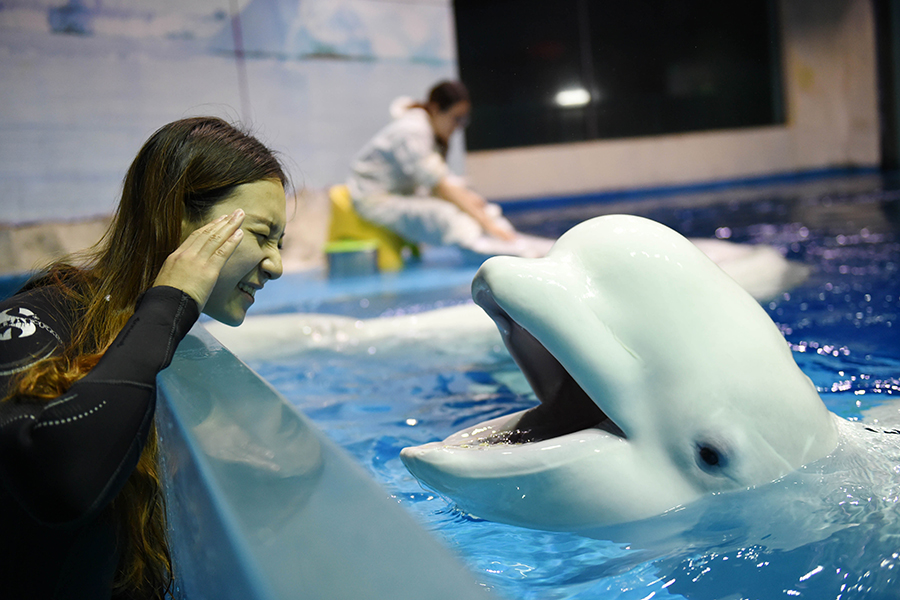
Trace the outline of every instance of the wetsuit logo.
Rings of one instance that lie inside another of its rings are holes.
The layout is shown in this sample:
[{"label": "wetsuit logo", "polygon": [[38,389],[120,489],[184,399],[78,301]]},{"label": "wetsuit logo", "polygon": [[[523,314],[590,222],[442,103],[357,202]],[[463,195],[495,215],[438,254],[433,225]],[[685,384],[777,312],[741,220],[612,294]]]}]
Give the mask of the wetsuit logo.
[{"label": "wetsuit logo", "polygon": [[26,308],[20,307],[16,307],[0,312],[0,341],[4,341],[12,339],[17,339],[30,336],[36,332],[38,326],[44,327],[35,313]]}]

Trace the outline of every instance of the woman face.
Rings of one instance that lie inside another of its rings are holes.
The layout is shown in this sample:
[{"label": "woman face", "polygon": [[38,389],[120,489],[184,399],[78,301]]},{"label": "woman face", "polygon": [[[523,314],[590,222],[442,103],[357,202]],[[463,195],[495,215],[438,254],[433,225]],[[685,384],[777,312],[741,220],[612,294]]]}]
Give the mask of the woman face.
[{"label": "woman face", "polygon": [[223,214],[230,214],[238,208],[242,209],[246,215],[241,226],[244,234],[236,249],[222,269],[203,311],[207,315],[227,325],[236,326],[241,324],[256,294],[268,280],[279,278],[282,274],[281,249],[286,223],[286,205],[285,192],[279,180],[261,180],[238,186],[231,195],[215,206],[211,212],[209,221],[184,227],[183,237],[208,222]]},{"label": "woman face", "polygon": [[436,135],[446,142],[458,127],[463,127],[467,124],[471,107],[468,101],[463,100],[452,105],[447,109],[443,111],[438,110],[436,105],[430,105],[428,110],[432,126]]}]

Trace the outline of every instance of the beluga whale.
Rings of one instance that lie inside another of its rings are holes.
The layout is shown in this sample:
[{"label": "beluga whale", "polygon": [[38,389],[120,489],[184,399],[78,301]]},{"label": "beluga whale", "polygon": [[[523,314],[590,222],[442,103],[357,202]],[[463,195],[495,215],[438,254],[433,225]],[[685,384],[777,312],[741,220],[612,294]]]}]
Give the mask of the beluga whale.
[{"label": "beluga whale", "polygon": [[781,332],[756,300],[686,238],[657,222],[636,216],[614,215],[587,220],[565,233],[544,258],[493,257],[482,264],[472,283],[473,300],[492,318],[512,356],[541,402],[533,408],[472,425],[443,440],[403,449],[400,456],[407,469],[425,486],[452,500],[458,508],[479,518],[537,529],[583,533],[660,515],[721,492],[761,486],[832,453],[838,444],[841,419],[827,410],[811,380],[799,369]]}]

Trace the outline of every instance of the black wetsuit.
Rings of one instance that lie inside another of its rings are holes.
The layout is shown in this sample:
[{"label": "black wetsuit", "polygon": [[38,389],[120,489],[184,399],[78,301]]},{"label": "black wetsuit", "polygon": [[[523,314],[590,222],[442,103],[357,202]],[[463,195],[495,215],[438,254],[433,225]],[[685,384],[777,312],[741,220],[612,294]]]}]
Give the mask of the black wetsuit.
[{"label": "black wetsuit", "polygon": [[[155,409],[157,373],[169,364],[175,349],[199,316],[197,303],[181,291],[170,287],[155,287],[144,293],[134,314],[95,367],[59,398],[41,403],[9,401],[0,403],[0,599],[111,598],[111,583],[120,557],[109,505],[132,472],[144,446]],[[12,378],[40,358],[59,351],[68,342],[78,311],[67,306],[57,288],[42,286],[0,302],[0,396],[7,396]]]}]

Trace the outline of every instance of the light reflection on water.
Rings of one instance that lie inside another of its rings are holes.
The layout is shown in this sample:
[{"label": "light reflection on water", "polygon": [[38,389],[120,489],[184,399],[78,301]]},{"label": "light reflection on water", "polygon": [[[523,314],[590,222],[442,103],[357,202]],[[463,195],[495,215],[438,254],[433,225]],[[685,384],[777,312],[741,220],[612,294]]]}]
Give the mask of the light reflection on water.
[{"label": "light reflection on water", "polygon": [[[484,521],[458,512],[441,497],[423,490],[399,462],[401,448],[439,439],[467,425],[529,407],[535,402],[516,366],[503,349],[460,338],[452,352],[424,354],[414,343],[367,353],[364,361],[359,353],[321,349],[252,366],[354,456],[411,513],[464,559],[482,583],[502,597],[521,599],[604,598],[634,599],[671,598],[895,598],[900,547],[900,434],[860,432],[858,427],[846,433],[841,451],[769,486],[705,499],[677,513],[623,530],[623,542],[587,538],[571,534],[535,531]],[[755,205],[665,211],[648,215],[664,222],[669,218],[703,225],[676,229],[693,236],[728,228],[732,241],[769,243],[814,268],[810,280],[764,306],[787,338],[800,367],[812,378],[828,408],[846,419],[878,418],[877,429],[889,429],[900,417],[892,403],[900,399],[900,238],[890,212],[876,197],[857,200],[770,200],[768,212]],[[401,300],[410,306],[421,304],[415,293]],[[853,215],[856,221],[834,217]]]}]

